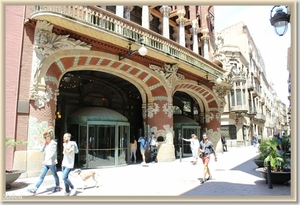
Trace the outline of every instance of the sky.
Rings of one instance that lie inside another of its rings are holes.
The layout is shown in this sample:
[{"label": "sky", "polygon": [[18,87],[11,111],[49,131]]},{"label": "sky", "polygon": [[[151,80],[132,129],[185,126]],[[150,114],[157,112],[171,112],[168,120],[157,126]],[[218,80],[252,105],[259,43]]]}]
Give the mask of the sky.
[{"label": "sky", "polygon": [[274,28],[270,23],[270,12],[273,6],[214,6],[215,16],[215,32],[217,32],[242,21],[247,26],[256,46],[260,51],[265,64],[266,74],[269,84],[271,81],[274,85],[273,87],[280,100],[288,106],[289,104],[288,95],[288,84],[287,84],[289,73],[287,69],[287,50],[291,45],[291,23],[289,23],[287,33],[283,36],[279,36],[275,33]]}]

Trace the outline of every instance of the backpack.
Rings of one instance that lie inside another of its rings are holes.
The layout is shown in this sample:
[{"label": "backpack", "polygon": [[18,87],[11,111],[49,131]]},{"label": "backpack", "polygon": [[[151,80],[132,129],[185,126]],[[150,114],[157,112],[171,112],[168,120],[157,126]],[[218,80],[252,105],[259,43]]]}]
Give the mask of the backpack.
[{"label": "backpack", "polygon": [[147,149],[148,147],[148,141],[145,137],[144,140],[144,142],[142,146],[143,146],[143,149]]}]

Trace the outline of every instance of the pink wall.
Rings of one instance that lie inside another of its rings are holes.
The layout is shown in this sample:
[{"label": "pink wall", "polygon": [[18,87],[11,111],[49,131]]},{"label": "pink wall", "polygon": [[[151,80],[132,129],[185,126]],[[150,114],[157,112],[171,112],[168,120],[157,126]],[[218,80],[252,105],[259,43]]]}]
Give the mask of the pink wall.
[{"label": "pink wall", "polygon": [[[5,110],[6,108],[5,124],[6,132],[4,137],[15,138],[16,132],[17,105],[18,100],[19,86],[20,69],[21,55],[22,45],[24,16],[25,10],[25,6],[5,6],[5,33],[5,47],[6,45],[5,54],[5,84],[6,88],[5,97]],[[6,168],[11,170],[13,159],[13,149],[7,149],[6,154]]]}]

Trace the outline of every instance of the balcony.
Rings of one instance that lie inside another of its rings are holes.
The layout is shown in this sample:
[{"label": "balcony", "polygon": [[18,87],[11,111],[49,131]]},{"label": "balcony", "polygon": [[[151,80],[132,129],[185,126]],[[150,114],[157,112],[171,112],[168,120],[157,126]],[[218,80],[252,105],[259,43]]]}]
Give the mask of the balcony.
[{"label": "balcony", "polygon": [[249,107],[248,113],[246,114],[251,115],[256,115],[257,113],[256,108],[254,107]]},{"label": "balcony", "polygon": [[257,120],[264,122],[266,121],[266,116],[265,115],[261,113],[257,113],[255,117]]},{"label": "balcony", "polygon": [[[90,36],[100,42],[110,42],[115,41],[120,47],[127,48],[129,39],[131,41],[137,42],[140,37],[143,37],[143,43],[148,49],[149,47],[147,56],[155,58],[160,55],[161,60],[169,61],[169,58],[177,59],[185,64],[194,66],[198,70],[215,76],[215,71],[221,69],[217,65],[197,54],[191,50],[180,45],[172,40],[168,39],[157,33],[151,30],[144,28],[140,25],[118,16],[110,12],[95,6],[64,5],[48,6],[36,5],[34,7],[34,11],[27,23],[27,25],[34,25],[32,22],[42,19],[59,27],[76,29],[76,33],[81,33],[85,35]],[[121,48],[113,48],[117,50]]]},{"label": "balcony", "polygon": [[253,91],[254,87],[253,83],[249,82],[247,83],[247,87],[249,91]]},{"label": "balcony", "polygon": [[230,106],[230,112],[241,113],[247,113],[248,111],[248,106],[246,105],[238,105],[234,106]]}]

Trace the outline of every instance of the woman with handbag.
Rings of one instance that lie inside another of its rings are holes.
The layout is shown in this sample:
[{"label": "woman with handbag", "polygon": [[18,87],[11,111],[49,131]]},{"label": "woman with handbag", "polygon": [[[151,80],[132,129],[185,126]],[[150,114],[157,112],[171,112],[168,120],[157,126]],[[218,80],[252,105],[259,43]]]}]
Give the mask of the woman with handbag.
[{"label": "woman with handbag", "polygon": [[183,139],[181,140],[187,141],[191,142],[190,143],[192,153],[193,159],[194,157],[193,165],[196,165],[198,159],[199,151],[199,146],[200,148],[198,137],[194,134],[192,134],[190,139],[181,138]]},{"label": "woman with handbag", "polygon": [[[200,143],[200,152],[203,153],[202,161],[204,166],[203,179],[201,182],[202,185],[204,182],[209,180],[212,179],[212,175],[211,174],[208,166],[210,159],[210,155],[213,154],[214,154],[215,160],[216,162],[217,160],[216,154],[214,149],[213,144],[209,139],[208,141],[208,137],[206,133],[203,134],[203,139]],[[207,174],[209,175],[208,178],[205,178]]]}]

